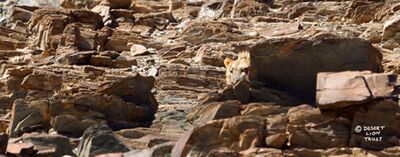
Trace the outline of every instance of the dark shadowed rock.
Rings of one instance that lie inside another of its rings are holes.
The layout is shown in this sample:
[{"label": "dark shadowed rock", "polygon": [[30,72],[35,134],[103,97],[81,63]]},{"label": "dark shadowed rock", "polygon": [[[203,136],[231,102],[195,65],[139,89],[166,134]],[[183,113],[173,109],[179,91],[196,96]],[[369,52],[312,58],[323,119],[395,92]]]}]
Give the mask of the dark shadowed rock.
[{"label": "dark shadowed rock", "polygon": [[153,88],[155,80],[153,77],[144,77],[139,74],[134,75],[136,76],[127,77],[113,82],[107,82],[101,85],[99,90],[97,92],[102,93],[110,95],[115,95],[120,97],[129,102],[133,102],[137,104],[145,104],[149,106],[150,106],[151,112],[155,113],[157,110],[158,104],[151,92],[152,87]]},{"label": "dark shadowed rock", "polygon": [[78,147],[77,154],[78,156],[83,157],[93,157],[97,155],[109,153],[125,152],[129,151],[129,148],[122,143],[114,134],[110,128],[106,125],[96,125],[87,129],[83,135]]},{"label": "dark shadowed rock", "polygon": [[[351,136],[349,142],[349,146],[355,146],[364,148],[369,149],[378,150],[398,145],[400,144],[398,138],[400,134],[400,123],[398,120],[400,117],[400,108],[397,102],[388,100],[386,101],[372,102],[367,108],[366,110],[360,110],[355,113],[351,127]],[[357,130],[360,126],[362,130]],[[379,132],[379,134],[372,133],[374,132]]]},{"label": "dark shadowed rock", "polygon": [[24,135],[23,137],[23,141],[25,142],[29,142],[35,145],[35,150],[37,150],[39,155],[42,151],[43,153],[47,152],[48,154],[48,150],[50,150],[54,149],[54,150],[53,154],[49,154],[58,157],[65,155],[69,155],[74,156],[74,153],[72,152],[73,148],[70,143],[68,138],[58,135],[53,135],[37,134],[33,133],[33,134]]},{"label": "dark shadowed rock", "polygon": [[9,127],[9,133],[10,137],[15,137],[19,136],[23,133],[25,132],[34,131],[37,129],[45,129],[48,127],[49,119],[48,111],[49,109],[49,105],[47,101],[32,101],[32,102],[21,100],[23,99],[19,99],[14,102],[13,106],[12,111],[11,123]]},{"label": "dark shadowed rock", "polygon": [[284,38],[282,39],[269,39],[257,44],[250,50],[251,59],[251,65],[249,74],[250,80],[255,80],[264,82],[270,86],[280,89],[285,89],[291,92],[299,92],[305,99],[313,101],[315,95],[317,73],[322,72],[334,72],[350,70],[369,70],[373,72],[382,72],[382,66],[380,62],[382,60],[382,56],[379,51],[367,42],[356,38],[318,38],[304,39]]},{"label": "dark shadowed rock", "polygon": [[0,133],[0,154],[5,154],[7,149],[8,139],[9,139],[7,134],[4,132],[2,133]]}]

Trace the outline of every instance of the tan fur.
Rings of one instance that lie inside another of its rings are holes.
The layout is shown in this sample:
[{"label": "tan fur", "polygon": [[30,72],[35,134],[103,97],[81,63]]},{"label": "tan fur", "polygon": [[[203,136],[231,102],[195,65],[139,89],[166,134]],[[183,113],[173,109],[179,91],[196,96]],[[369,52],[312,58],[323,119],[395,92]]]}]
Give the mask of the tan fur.
[{"label": "tan fur", "polygon": [[248,70],[250,66],[250,53],[246,51],[245,51],[238,53],[238,58],[237,60],[233,60],[229,58],[225,58],[224,62],[226,69],[226,84],[229,85],[234,84],[239,81],[246,78],[248,74]]}]

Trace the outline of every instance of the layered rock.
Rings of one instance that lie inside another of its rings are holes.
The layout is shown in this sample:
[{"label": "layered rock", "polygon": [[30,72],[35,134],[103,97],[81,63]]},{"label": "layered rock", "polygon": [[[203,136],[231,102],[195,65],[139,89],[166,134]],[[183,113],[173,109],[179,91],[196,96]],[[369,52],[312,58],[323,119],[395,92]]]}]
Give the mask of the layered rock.
[{"label": "layered rock", "polygon": [[[76,45],[80,49],[85,50],[97,48],[97,46],[93,40],[96,33],[92,33],[103,25],[101,18],[101,16],[93,12],[85,10],[75,10],[71,11],[51,9],[39,9],[34,11],[31,19],[29,22],[29,26],[28,28],[35,36],[37,38],[31,41],[32,46],[36,47],[48,53],[54,53],[57,49],[59,44],[62,46],[75,46],[75,45],[67,45],[69,44],[62,40],[72,40],[73,44],[79,44],[81,45]],[[69,23],[79,22],[82,24],[77,24],[82,28],[78,29]],[[81,33],[83,24],[88,29],[90,30],[86,33]],[[85,45],[81,44],[82,42],[90,42]],[[88,39],[92,38],[91,41]]]},{"label": "layered rock", "polygon": [[[59,75],[57,73],[67,69],[60,67],[42,67],[40,70],[36,69],[25,74],[25,78],[20,82],[22,86],[16,88],[23,88],[26,92],[14,97],[27,98],[26,101],[22,100],[14,101],[12,123],[10,130],[13,136],[17,136],[26,131],[32,131],[38,128],[48,129],[48,123],[56,131],[60,133],[64,133],[76,136],[80,136],[85,130],[92,125],[100,123],[107,123],[114,129],[147,125],[153,119],[158,107],[158,104],[150,91],[153,87],[154,83],[154,79],[150,77],[143,77],[138,74],[129,76],[109,76],[109,79],[97,79],[98,74],[96,70],[84,67],[69,71],[69,75]],[[79,78],[84,78],[97,83],[95,84],[88,82],[83,83]],[[37,118],[25,118],[33,116]],[[32,108],[31,111],[26,109]],[[106,73],[104,70],[102,74]],[[42,100],[46,98],[49,100]],[[80,85],[87,84],[84,86]]]},{"label": "layered rock", "polygon": [[[13,3],[0,1],[0,16],[0,133],[7,130],[8,135],[0,135],[0,153],[11,156],[230,156],[399,156],[399,107],[397,103],[398,89],[395,75],[377,72],[398,72],[396,31],[399,6],[398,0],[380,1],[326,1],[310,2],[281,0],[277,1],[259,0],[168,0],[64,0],[59,2],[63,8],[40,7],[47,4],[54,5],[54,1],[25,1],[12,9]],[[227,73],[235,75],[232,83],[228,81]],[[230,65],[223,61],[234,61]],[[347,70],[357,70],[352,72],[341,72]],[[358,72],[365,69],[372,72]]]},{"label": "layered rock", "polygon": [[302,148],[323,149],[335,147],[346,147],[348,144],[348,140],[350,136],[350,132],[349,129],[351,122],[350,120],[342,117],[335,117],[327,115],[322,114],[319,110],[310,106],[299,106],[290,109],[288,113],[288,122],[286,131],[289,133],[288,142],[291,148]]},{"label": "layered rock", "polygon": [[399,23],[400,15],[395,15],[386,21],[384,24],[383,32],[381,42],[384,44],[383,47],[388,49],[392,49],[400,47],[399,46],[399,42],[398,44],[397,39],[398,37],[396,33],[399,29]]},{"label": "layered rock", "polygon": [[1,30],[0,37],[0,50],[11,50],[20,49],[26,46],[27,46],[26,40],[27,40],[26,34],[13,30],[8,29],[3,27],[0,27],[0,32]]},{"label": "layered rock", "polygon": [[319,73],[317,79],[317,93],[316,100],[319,105],[319,108],[324,109],[328,108],[343,107],[350,105],[354,105],[368,101],[372,99],[385,98],[391,97],[394,92],[397,78],[397,75],[385,74],[371,74],[371,72],[366,71],[362,72],[352,72],[330,73]]}]

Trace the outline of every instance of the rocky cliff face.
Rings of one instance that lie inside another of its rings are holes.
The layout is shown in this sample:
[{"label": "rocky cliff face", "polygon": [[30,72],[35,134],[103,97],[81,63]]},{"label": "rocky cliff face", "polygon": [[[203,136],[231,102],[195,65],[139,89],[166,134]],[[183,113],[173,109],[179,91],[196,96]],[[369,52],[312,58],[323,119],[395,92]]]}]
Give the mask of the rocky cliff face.
[{"label": "rocky cliff face", "polygon": [[247,156],[400,156],[400,107],[398,101],[399,88],[397,78],[399,71],[399,59],[400,1],[299,1],[277,0],[92,0],[30,1],[0,1],[0,128],[0,154],[11,156],[61,156],[66,155],[83,157],[106,156],[184,157],[189,156]]}]

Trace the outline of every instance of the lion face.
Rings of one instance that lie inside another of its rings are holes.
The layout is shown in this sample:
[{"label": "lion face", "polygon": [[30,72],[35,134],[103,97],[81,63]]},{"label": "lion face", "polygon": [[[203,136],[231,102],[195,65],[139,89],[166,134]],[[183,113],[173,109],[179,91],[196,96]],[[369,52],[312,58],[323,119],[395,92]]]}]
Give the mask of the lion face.
[{"label": "lion face", "polygon": [[250,58],[247,51],[246,53],[241,53],[239,54],[239,58],[236,60],[234,60],[230,58],[226,58],[224,61],[224,62],[226,69],[226,83],[227,85],[231,85],[236,83],[242,80],[247,78],[250,65]]}]

